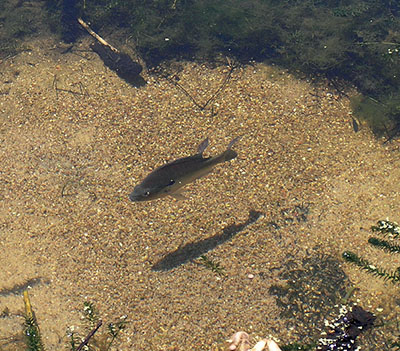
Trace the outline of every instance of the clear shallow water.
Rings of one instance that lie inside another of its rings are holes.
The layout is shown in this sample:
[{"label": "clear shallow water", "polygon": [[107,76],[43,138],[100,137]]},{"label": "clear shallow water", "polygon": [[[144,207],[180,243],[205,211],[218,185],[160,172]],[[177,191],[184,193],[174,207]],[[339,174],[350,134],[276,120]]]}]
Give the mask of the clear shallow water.
[{"label": "clear shallow water", "polygon": [[[2,336],[14,338],[21,320],[18,314],[24,308],[20,289],[30,282],[30,296],[48,349],[58,349],[67,343],[66,331],[72,324],[83,334],[81,315],[84,301],[93,301],[105,321],[117,320],[127,314],[129,322],[121,341],[122,349],[216,349],[235,331],[245,329],[253,338],[272,335],[281,339],[281,343],[314,341],[324,328],[323,320],[336,318],[336,305],[353,283],[358,289],[352,298],[382,318],[393,319],[397,311],[397,288],[343,263],[341,253],[348,248],[386,267],[397,264],[398,257],[376,251],[367,245],[371,225],[387,215],[394,219],[398,212],[396,143],[383,147],[363,126],[358,134],[353,132],[347,99],[339,97],[331,88],[296,79],[286,72],[260,64],[238,68],[211,106],[202,111],[170,80],[151,75],[145,77],[150,82],[141,89],[132,88],[105,67],[95,54],[87,50],[91,39],[86,38],[71,52],[62,54],[65,48],[50,35],[27,43],[31,49],[1,63],[1,94],[2,225],[1,244],[7,254],[0,258],[5,270],[1,271],[0,310],[10,310],[0,321]],[[210,155],[218,154],[236,135],[244,135],[237,148],[239,159],[217,168],[213,174],[188,187],[184,203],[169,199],[143,204],[131,203],[127,197],[134,185],[151,170],[169,160],[192,154],[207,135],[211,140]],[[225,62],[215,67],[184,62],[168,67],[165,72],[177,75],[182,86],[199,101],[205,102],[221,85],[230,70]],[[375,329],[363,340],[364,349],[373,350],[395,330],[389,328]],[[202,253],[224,268],[222,276],[199,264]],[[254,212],[263,214],[255,220]]]}]

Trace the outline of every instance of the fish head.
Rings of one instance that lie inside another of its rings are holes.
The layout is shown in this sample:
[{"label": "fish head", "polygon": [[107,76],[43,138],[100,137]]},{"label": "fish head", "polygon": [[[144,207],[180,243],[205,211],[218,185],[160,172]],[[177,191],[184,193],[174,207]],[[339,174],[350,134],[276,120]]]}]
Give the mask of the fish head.
[{"label": "fish head", "polygon": [[147,201],[148,201],[164,197],[168,195],[169,191],[168,192],[169,189],[165,187],[159,187],[161,186],[154,187],[144,185],[146,184],[141,183],[134,188],[133,192],[129,195],[129,199],[134,202]]},{"label": "fish head", "polygon": [[133,192],[129,195],[129,199],[134,202],[145,201],[151,200],[152,196],[152,194],[151,189],[146,188],[139,184],[134,188]]}]

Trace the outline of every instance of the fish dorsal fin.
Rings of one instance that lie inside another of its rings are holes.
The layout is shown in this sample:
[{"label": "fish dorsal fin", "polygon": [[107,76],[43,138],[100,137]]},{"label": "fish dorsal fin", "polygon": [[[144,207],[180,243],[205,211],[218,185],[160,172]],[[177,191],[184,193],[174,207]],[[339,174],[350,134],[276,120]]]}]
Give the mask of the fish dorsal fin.
[{"label": "fish dorsal fin", "polygon": [[202,155],[204,151],[208,146],[209,145],[209,141],[208,136],[206,139],[199,144],[197,152],[198,152],[198,154]]}]

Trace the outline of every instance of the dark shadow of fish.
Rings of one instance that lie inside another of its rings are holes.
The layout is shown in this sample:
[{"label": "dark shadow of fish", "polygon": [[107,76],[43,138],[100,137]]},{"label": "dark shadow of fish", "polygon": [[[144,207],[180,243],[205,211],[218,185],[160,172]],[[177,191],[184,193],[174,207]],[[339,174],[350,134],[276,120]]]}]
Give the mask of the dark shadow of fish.
[{"label": "dark shadow of fish", "polygon": [[10,288],[5,288],[0,290],[0,297],[2,296],[17,295],[21,295],[24,291],[37,285],[39,285],[43,283],[45,284],[49,284],[50,282],[39,277],[35,278],[33,278],[28,280],[23,283],[17,284]]},{"label": "dark shadow of fish", "polygon": [[262,214],[264,213],[252,210],[249,213],[249,218],[243,223],[230,225],[223,229],[222,233],[193,243],[186,244],[186,245],[167,255],[157,263],[153,265],[152,270],[155,271],[165,271],[170,270],[189,261],[196,259],[221,244],[232,239],[235,235],[245,229],[249,225],[257,221]]}]

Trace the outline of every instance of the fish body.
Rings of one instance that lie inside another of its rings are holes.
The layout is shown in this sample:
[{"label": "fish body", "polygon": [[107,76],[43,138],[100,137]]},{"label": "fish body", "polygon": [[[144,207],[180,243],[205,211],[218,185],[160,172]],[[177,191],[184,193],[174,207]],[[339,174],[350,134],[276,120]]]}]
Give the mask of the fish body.
[{"label": "fish body", "polygon": [[355,133],[356,131],[356,134],[359,130],[359,125],[358,121],[354,118],[352,116],[352,126]]},{"label": "fish body", "polygon": [[140,184],[135,187],[133,191],[129,196],[131,201],[147,201],[152,200],[170,195],[178,199],[184,198],[180,193],[181,188],[187,184],[192,182],[197,179],[210,173],[215,165],[231,160],[237,157],[237,153],[232,148],[233,145],[239,138],[232,140],[227,149],[219,155],[214,157],[203,157],[203,153],[209,143],[207,138],[199,145],[197,154],[192,156],[177,159],[158,168],[151,172]]}]

